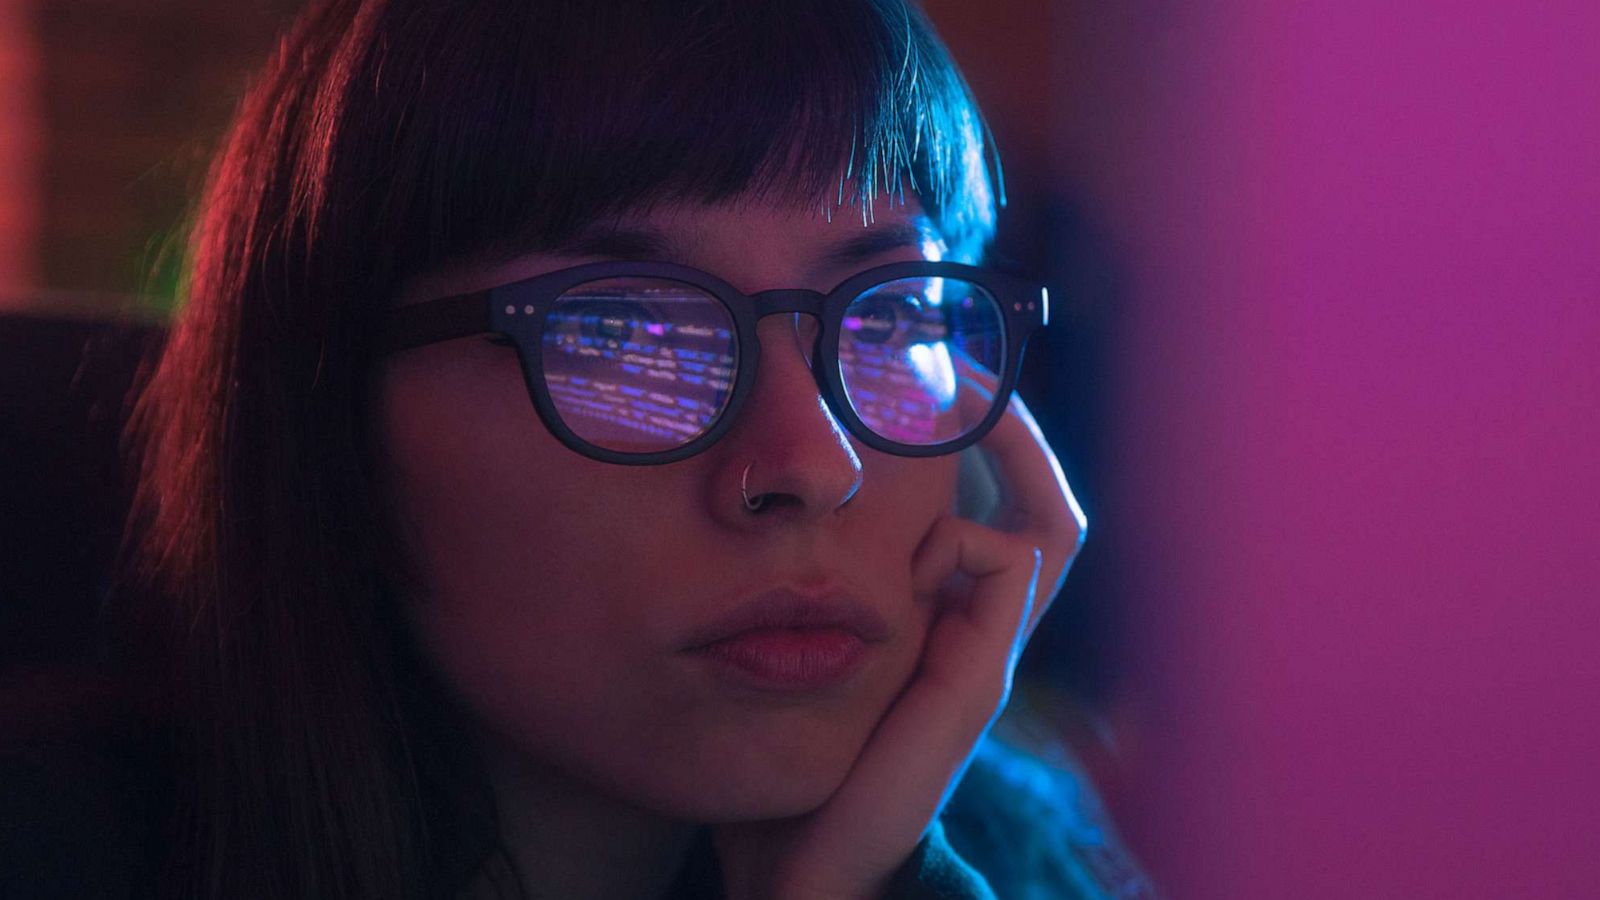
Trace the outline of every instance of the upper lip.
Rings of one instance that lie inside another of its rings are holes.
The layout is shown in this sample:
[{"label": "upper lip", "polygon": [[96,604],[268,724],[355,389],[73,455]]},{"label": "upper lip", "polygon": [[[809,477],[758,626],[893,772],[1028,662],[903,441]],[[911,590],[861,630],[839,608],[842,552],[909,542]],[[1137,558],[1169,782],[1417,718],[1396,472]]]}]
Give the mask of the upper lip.
[{"label": "upper lip", "polygon": [[868,642],[886,641],[890,633],[885,619],[850,593],[836,588],[810,593],[786,587],[779,587],[760,592],[695,632],[691,637],[688,648],[696,649],[751,630],[767,628],[812,628],[835,627],[846,629]]}]

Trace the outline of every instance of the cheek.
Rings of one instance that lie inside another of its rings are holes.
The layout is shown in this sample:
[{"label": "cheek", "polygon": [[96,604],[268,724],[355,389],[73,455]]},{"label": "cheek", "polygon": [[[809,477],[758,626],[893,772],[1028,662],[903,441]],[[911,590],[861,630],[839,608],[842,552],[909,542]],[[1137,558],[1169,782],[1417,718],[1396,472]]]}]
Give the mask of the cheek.
[{"label": "cheek", "polygon": [[592,573],[607,570],[586,549],[603,546],[580,511],[581,460],[554,441],[536,418],[520,381],[492,365],[431,365],[425,357],[404,368],[396,367],[383,380],[378,426],[387,457],[383,472],[397,526],[419,579],[414,596],[406,598],[411,628],[425,657],[477,722],[527,745],[541,739],[525,729],[531,722],[572,729],[595,703],[593,670],[617,667],[622,644],[606,637],[609,630],[601,604],[587,602],[596,588]]},{"label": "cheek", "polygon": [[959,462],[955,455],[925,459],[910,459],[870,451],[863,458],[865,484],[875,484],[871,503],[860,513],[866,533],[880,535],[882,540],[903,548],[907,541],[913,549],[940,516],[954,509]]},{"label": "cheek", "polygon": [[[692,679],[661,638],[710,613],[707,600],[732,587],[734,576],[704,560],[744,548],[757,555],[773,533],[730,536],[696,505],[698,481],[643,471],[631,472],[584,459],[556,442],[538,421],[517,375],[485,363],[425,366],[426,358],[385,374],[378,426],[386,446],[385,481],[423,583],[412,607],[412,625],[428,657],[480,725],[510,738],[524,750],[656,807],[707,818],[745,813],[795,814],[809,808],[835,788],[881,715],[914,670],[932,611],[911,603],[908,565],[912,552],[954,495],[955,459],[912,460],[862,451],[864,488],[856,503],[841,510],[825,561],[866,593],[897,623],[897,635],[858,692],[824,707],[767,710],[740,704]],[[786,795],[772,795],[773,783],[786,785]]]},{"label": "cheek", "polygon": [[[695,554],[670,554],[662,536],[673,533],[636,516],[615,515],[615,510],[674,506],[665,496],[655,505],[637,499],[647,487],[622,472],[572,453],[549,434],[530,405],[514,360],[460,360],[460,354],[447,365],[422,358],[406,368],[395,367],[383,380],[378,427],[387,448],[384,475],[399,528],[420,580],[409,611],[412,628],[427,657],[479,719],[503,732],[535,724],[539,730],[571,731],[604,700],[604,686],[626,679],[650,624],[636,613],[652,581],[683,576],[660,562],[664,558],[695,559]],[[615,673],[616,679],[595,679],[597,670]]]},{"label": "cheek", "polygon": [[497,537],[520,525],[516,495],[532,485],[516,474],[528,472],[535,451],[510,393],[500,382],[473,366],[429,364],[440,357],[420,353],[418,359],[391,368],[382,380],[378,424],[385,458],[383,475],[399,530],[433,591],[456,569],[469,569],[480,554],[491,554]]},{"label": "cheek", "polygon": [[582,561],[547,549],[583,545],[582,520],[569,514],[578,501],[571,457],[539,424],[518,378],[495,360],[454,360],[448,367],[423,356],[405,367],[394,367],[383,380],[378,427],[385,449],[383,481],[389,487],[392,511],[421,581],[413,603],[423,639],[516,641],[516,631],[536,625],[555,630],[582,626],[582,619],[565,621],[556,613],[577,611],[579,606],[539,602],[545,597],[561,595]]},{"label": "cheek", "polygon": [[863,463],[863,490],[856,503],[845,506],[843,528],[847,558],[841,561],[863,579],[863,586],[885,595],[907,598],[907,634],[917,637],[901,649],[910,654],[905,663],[913,665],[923,637],[937,610],[911,597],[911,559],[936,520],[953,510],[957,484],[958,462],[954,455],[924,459],[898,457],[863,448],[858,451]]}]

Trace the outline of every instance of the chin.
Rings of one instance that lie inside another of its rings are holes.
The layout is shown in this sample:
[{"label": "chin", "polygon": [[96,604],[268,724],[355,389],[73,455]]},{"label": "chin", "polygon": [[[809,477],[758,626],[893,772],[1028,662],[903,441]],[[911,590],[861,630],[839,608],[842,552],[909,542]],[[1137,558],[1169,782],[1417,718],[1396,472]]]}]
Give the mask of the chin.
[{"label": "chin", "polygon": [[759,821],[793,818],[811,813],[823,805],[842,782],[837,781],[824,788],[805,786],[772,784],[761,789],[742,793],[720,787],[699,797],[691,810],[686,811],[682,818],[704,823],[725,823]]},{"label": "chin", "polygon": [[665,804],[661,810],[679,818],[708,823],[751,821],[788,818],[807,814],[822,806],[843,783],[856,756],[854,752],[844,754],[835,750],[798,761],[792,755],[778,756],[741,755],[739,759],[704,760],[675,787],[673,800]]}]

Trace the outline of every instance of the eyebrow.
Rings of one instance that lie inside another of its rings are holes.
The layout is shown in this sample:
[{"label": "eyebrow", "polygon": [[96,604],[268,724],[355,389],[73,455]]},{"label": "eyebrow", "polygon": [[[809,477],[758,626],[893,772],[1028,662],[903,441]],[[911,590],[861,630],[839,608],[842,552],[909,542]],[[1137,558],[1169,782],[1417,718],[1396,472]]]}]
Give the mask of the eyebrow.
[{"label": "eyebrow", "polygon": [[653,229],[623,227],[607,224],[591,226],[572,238],[557,245],[554,250],[561,255],[606,257],[631,260],[646,259],[671,259],[683,257],[683,248],[664,233]]},{"label": "eyebrow", "polygon": [[[629,260],[682,260],[688,257],[687,248],[662,231],[638,227],[624,227],[612,224],[597,224],[552,248],[559,254],[581,257],[600,257]],[[855,264],[884,253],[911,248],[921,249],[926,243],[943,243],[937,230],[924,215],[914,219],[868,229],[830,246],[817,258],[820,264],[831,267],[842,267]]]},{"label": "eyebrow", "polygon": [[932,225],[924,216],[910,221],[904,221],[865,231],[835,245],[821,258],[824,262],[837,266],[844,266],[858,263],[880,254],[908,248],[921,249],[927,242],[940,243],[941,239]]}]

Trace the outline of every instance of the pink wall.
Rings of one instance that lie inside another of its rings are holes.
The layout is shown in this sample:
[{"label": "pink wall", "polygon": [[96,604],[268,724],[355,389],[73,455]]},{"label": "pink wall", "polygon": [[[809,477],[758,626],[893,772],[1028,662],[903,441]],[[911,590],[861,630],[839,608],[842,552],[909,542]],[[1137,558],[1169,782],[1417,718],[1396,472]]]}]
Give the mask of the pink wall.
[{"label": "pink wall", "polygon": [[1136,188],[1106,195],[1122,230],[1137,293],[1124,361],[1126,424],[1118,438],[1123,477],[1147,524],[1141,549],[1152,562],[1137,591],[1155,728],[1133,788],[1131,829],[1174,896],[1186,897],[1590,897],[1600,882],[1600,8],[1591,1],[1535,4],[1322,2],[1226,2],[1158,24],[1124,13],[1119,38],[1147,126],[1123,130],[1100,183]]}]

